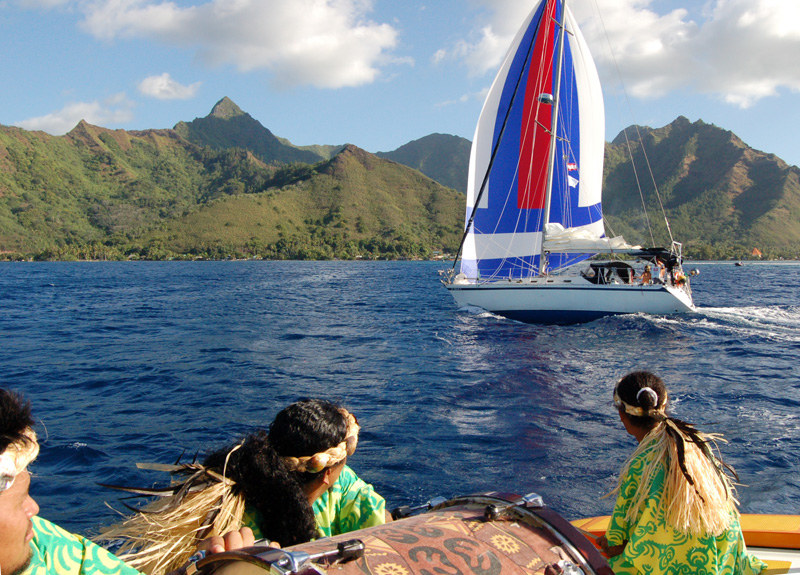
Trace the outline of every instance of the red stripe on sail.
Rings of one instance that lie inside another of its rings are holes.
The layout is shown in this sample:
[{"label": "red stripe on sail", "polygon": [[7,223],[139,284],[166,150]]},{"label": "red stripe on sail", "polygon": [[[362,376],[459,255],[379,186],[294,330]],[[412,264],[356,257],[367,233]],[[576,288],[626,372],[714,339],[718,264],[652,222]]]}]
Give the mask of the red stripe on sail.
[{"label": "red stripe on sail", "polygon": [[538,102],[539,95],[543,93],[552,93],[553,67],[553,50],[555,31],[555,20],[556,0],[548,0],[543,12],[531,57],[526,85],[525,99],[520,138],[520,158],[517,201],[518,209],[543,209],[545,202],[547,167],[550,145],[550,138],[545,128],[550,128],[552,115],[552,106]]}]

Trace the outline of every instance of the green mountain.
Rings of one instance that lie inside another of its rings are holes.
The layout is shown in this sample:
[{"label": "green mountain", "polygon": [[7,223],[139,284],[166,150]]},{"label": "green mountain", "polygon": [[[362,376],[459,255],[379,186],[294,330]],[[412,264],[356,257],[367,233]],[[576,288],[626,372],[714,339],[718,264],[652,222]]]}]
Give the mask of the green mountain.
[{"label": "green mountain", "polygon": [[331,147],[319,147],[299,148],[292,145],[287,141],[278,138],[259,122],[243,111],[231,99],[225,97],[216,104],[209,115],[203,118],[196,118],[190,122],[179,122],[174,128],[175,132],[188,141],[201,146],[206,146],[219,150],[239,148],[248,150],[264,162],[282,164],[295,162],[312,163],[331,157]]},{"label": "green mountain", "polygon": [[[464,195],[450,188],[464,189],[469,153],[469,141],[435,133],[377,157],[352,145],[296,147],[274,135],[225,97],[206,118],[178,124],[174,130],[114,131],[81,122],[64,137],[0,126],[0,259],[189,258],[259,257],[268,258],[415,258],[456,251],[463,224]],[[800,170],[771,155],[752,149],[729,131],[681,117],[660,129],[632,126],[606,147],[604,208],[609,234],[623,234],[631,242],[646,244],[668,242],[660,206],[665,208],[675,239],[684,242],[685,255],[698,258],[747,257],[756,247],[767,257],[797,258],[800,253]],[[654,227],[650,230],[643,215],[643,203]],[[648,163],[656,182],[648,187]],[[637,181],[643,183],[645,201],[639,196]],[[639,172],[632,170],[631,155]]]},{"label": "green mountain", "polygon": [[463,196],[434,182],[417,171],[374,156],[353,146],[347,146],[331,159],[313,164],[268,165],[249,150],[238,148],[219,150],[190,143],[173,130],[126,131],[105,129],[82,122],[67,135],[58,137],[0,125],[0,258],[81,259],[118,258],[220,258],[231,257],[320,258],[338,257],[395,258],[430,257],[433,251],[454,251],[460,238]]},{"label": "green mountain", "polygon": [[[767,257],[800,258],[800,170],[775,156],[752,149],[731,132],[701,121],[692,123],[683,116],[668,125],[658,129],[631,125],[606,146],[603,209],[609,234],[622,234],[631,243],[668,245],[669,239],[661,210],[662,203],[675,239],[684,243],[685,253],[691,257],[702,258],[749,257],[755,247]],[[394,151],[380,155],[415,168],[446,185],[463,191],[466,186],[456,185],[436,167],[449,164],[459,166],[460,175],[466,180],[469,152],[469,141],[435,134],[408,144]],[[652,228],[648,227],[645,212],[649,216]],[[648,164],[654,174],[650,179]],[[642,196],[637,183],[641,183]]]},{"label": "green mountain", "polygon": [[[632,126],[621,133],[606,149],[604,193],[604,210],[610,228],[634,243],[651,243],[642,202],[636,183],[641,182],[645,199],[644,205],[654,226],[652,233],[657,243],[665,243],[668,238],[659,205],[659,196],[668,217],[675,240],[683,241],[686,252],[693,257],[708,258],[729,256],[746,257],[757,247],[766,256],[798,257],[800,253],[800,168],[788,165],[777,156],[752,149],[731,132],[701,121],[692,123],[683,116],[660,129]],[[649,179],[648,164],[652,171],[655,184]],[[632,165],[636,165],[639,172],[635,174]]]},{"label": "green mountain", "polygon": [[276,174],[267,190],[258,194],[240,194],[220,198],[183,217],[166,222],[145,236],[147,242],[170,246],[173,251],[192,253],[200,247],[207,253],[214,254],[223,237],[228,245],[234,245],[243,255],[256,254],[268,258],[314,259],[372,257],[429,257],[432,250],[455,251],[460,239],[463,195],[444,187],[416,171],[378,158],[352,145],[347,145],[332,159],[313,166],[290,168]]},{"label": "green mountain", "polygon": [[376,155],[416,169],[444,185],[465,193],[467,189],[468,169],[471,142],[461,137],[443,134],[432,134],[408,143],[390,152],[378,152]]}]

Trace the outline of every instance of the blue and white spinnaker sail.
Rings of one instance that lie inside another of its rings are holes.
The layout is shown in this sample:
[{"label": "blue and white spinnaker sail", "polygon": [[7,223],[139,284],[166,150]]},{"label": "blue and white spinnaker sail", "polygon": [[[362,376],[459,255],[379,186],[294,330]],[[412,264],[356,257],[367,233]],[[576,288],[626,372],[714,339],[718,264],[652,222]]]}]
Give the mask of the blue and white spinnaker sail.
[{"label": "blue and white spinnaker sail", "polygon": [[[604,237],[601,202],[601,192],[604,146],[604,111],[601,87],[595,66],[584,39],[570,11],[566,7],[562,17],[562,0],[540,0],[516,36],[485,101],[473,140],[470,160],[466,218],[469,228],[462,250],[461,271],[469,279],[525,278],[539,274],[544,228],[547,223],[547,238],[558,236],[547,262],[548,272],[580,262],[594,254],[573,252],[570,238],[580,238],[584,245],[592,246],[592,240]],[[549,217],[545,217],[548,171],[551,141],[555,147]],[[562,65],[558,66],[560,25],[563,20],[566,28]],[[554,110],[559,111],[555,138],[551,138]],[[560,89],[556,91],[556,80],[560,68]],[[549,96],[557,93],[557,107]]]}]

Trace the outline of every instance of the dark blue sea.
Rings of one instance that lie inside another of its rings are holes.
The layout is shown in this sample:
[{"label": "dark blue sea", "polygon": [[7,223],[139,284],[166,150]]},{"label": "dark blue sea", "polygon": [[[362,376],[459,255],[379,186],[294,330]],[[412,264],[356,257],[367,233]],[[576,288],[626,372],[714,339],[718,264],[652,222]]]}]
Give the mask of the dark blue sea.
[{"label": "dark blue sea", "polygon": [[698,263],[693,285],[700,314],[678,317],[618,316],[576,326],[529,326],[487,314],[457,309],[436,274],[445,264],[422,262],[248,262],[0,263],[0,385],[23,392],[32,402],[42,445],[31,490],[44,516],[75,532],[90,533],[118,518],[120,496],[97,483],[148,485],[166,483],[166,474],[135,469],[136,462],[170,462],[223,446],[254,427],[267,425],[280,408],[301,397],[322,397],[341,402],[358,415],[363,435],[350,465],[386,498],[390,507],[491,490],[541,494],[550,506],[569,518],[609,513],[613,500],[601,497],[613,488],[620,467],[636,445],[621,426],[611,400],[613,383],[630,369],[652,369],[667,381],[676,415],[727,437],[722,454],[739,472],[742,511],[800,514],[800,264]]}]

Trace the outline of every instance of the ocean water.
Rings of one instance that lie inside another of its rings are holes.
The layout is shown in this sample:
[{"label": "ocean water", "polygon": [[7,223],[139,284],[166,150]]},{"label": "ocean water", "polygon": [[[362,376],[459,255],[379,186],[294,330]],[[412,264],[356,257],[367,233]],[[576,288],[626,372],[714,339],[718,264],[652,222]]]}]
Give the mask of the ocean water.
[{"label": "ocean water", "polygon": [[82,534],[119,519],[120,495],[97,484],[164,485],[166,474],[135,469],[136,462],[170,463],[218,448],[257,426],[267,426],[279,409],[300,397],[322,397],[341,402],[355,413],[363,427],[359,447],[349,463],[386,498],[390,507],[491,490],[542,494],[546,503],[568,518],[609,513],[614,501],[605,497],[636,442],[623,430],[610,399],[614,382],[631,369],[651,369],[667,380],[675,415],[726,436],[722,456],[740,472],[739,498],[743,512],[800,513],[800,264],[697,263],[700,275],[692,280],[699,314],[672,317],[618,316],[576,326],[529,326],[473,310],[458,310],[436,274],[445,264],[425,262],[250,262],[0,263],[0,385],[23,392],[32,403],[42,445],[31,489],[44,517]]}]

